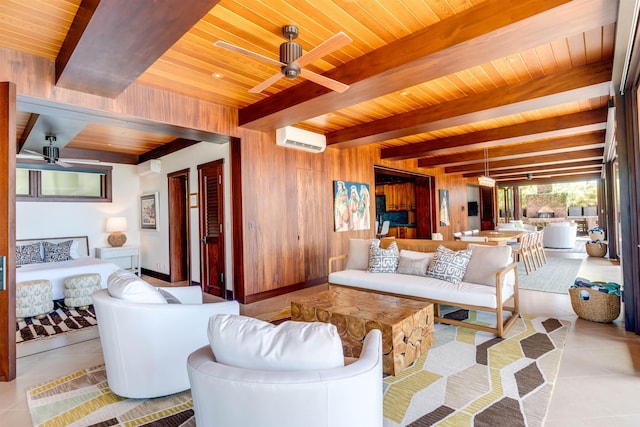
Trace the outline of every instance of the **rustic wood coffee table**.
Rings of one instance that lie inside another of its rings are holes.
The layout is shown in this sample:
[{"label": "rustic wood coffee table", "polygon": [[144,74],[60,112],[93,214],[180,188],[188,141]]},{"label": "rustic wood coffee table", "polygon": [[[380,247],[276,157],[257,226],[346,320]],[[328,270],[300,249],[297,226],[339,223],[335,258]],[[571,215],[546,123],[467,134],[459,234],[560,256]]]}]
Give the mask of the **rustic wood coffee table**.
[{"label": "rustic wood coffee table", "polygon": [[396,375],[411,364],[433,344],[433,304],[426,302],[334,286],[328,290],[312,295],[292,300],[291,305],[292,320],[312,322],[317,321],[332,323],[336,326],[342,340],[344,355],[350,357],[359,357],[365,335],[372,329],[382,330],[383,373],[392,375]]}]

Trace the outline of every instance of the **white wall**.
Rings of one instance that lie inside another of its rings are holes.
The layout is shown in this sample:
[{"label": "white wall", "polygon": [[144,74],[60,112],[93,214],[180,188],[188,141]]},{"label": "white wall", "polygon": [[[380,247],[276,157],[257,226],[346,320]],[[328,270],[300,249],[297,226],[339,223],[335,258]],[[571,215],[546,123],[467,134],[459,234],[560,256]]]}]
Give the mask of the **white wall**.
[{"label": "white wall", "polygon": [[113,185],[112,203],[93,202],[16,202],[16,239],[23,239],[74,236],[88,236],[91,255],[94,255],[94,247],[109,246],[106,240],[108,235],[105,231],[106,218],[114,216],[123,216],[127,218],[129,229],[126,233],[127,239],[126,245],[139,245],[140,237],[137,203],[137,197],[139,193],[139,182],[135,166],[127,165],[113,165],[112,181]]},{"label": "white wall", "polygon": [[[140,194],[159,192],[158,231],[142,230],[140,235],[141,255],[141,267],[169,275],[169,244],[167,219],[168,187],[167,174],[189,168],[189,193],[199,193],[197,166],[219,159],[224,159],[224,200],[225,218],[224,222],[226,263],[225,268],[226,272],[225,277],[226,289],[232,289],[231,214],[229,148],[229,144],[220,144],[205,142],[200,143],[161,158],[161,173],[139,177],[140,185]],[[191,280],[200,282],[200,265],[199,226],[198,209],[192,208],[190,212],[191,268]]]},{"label": "white wall", "polygon": [[[467,185],[467,201],[469,202],[474,201],[479,202],[480,194],[479,187],[471,185]],[[475,216],[468,216],[468,229],[472,230],[475,229],[480,229],[481,227],[480,215]]]}]

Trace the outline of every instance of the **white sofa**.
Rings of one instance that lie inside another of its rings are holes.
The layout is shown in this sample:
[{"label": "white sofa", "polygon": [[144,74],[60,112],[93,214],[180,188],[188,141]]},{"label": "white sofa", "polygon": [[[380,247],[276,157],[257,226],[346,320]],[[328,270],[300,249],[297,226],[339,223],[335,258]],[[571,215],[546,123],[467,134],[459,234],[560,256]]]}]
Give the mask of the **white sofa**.
[{"label": "white sofa", "polygon": [[[360,357],[345,364],[342,354],[342,346],[339,335],[334,332],[341,364],[330,367],[314,368],[297,366],[307,359],[321,359],[335,353],[333,346],[324,345],[313,338],[314,332],[308,330],[294,336],[295,332],[289,330],[281,337],[288,342],[275,344],[272,336],[262,339],[242,327],[240,337],[226,340],[218,335],[210,335],[210,345],[205,346],[192,353],[187,360],[197,426],[272,427],[304,426],[309,427],[345,427],[356,426],[383,427],[382,343],[381,332],[376,329],[369,331],[365,338]],[[235,357],[230,357],[230,363],[223,363],[218,359],[224,359],[215,348],[215,344],[220,342],[227,352],[234,351],[229,347],[236,347]],[[288,322],[294,326],[302,324],[304,328],[313,324],[305,322]],[[323,328],[332,327],[335,331],[335,325],[321,324]],[[255,359],[256,366],[251,366],[251,359]],[[213,316],[210,322],[214,322],[217,316]],[[270,366],[274,362],[281,366]],[[278,359],[288,359],[286,363]]]},{"label": "white sofa", "polygon": [[577,224],[566,221],[562,222],[550,223],[544,228],[543,241],[544,247],[566,249],[574,248],[576,243],[577,229]]},{"label": "white sofa", "polygon": [[[92,295],[104,357],[109,386],[113,392],[121,396],[131,398],[149,398],[163,396],[189,389],[189,383],[186,363],[189,353],[208,343],[207,332],[208,319],[213,315],[220,313],[239,314],[239,304],[234,301],[203,304],[201,288],[196,286],[160,288],[178,299],[181,303],[151,303],[133,301],[111,296],[108,289],[99,290]],[[130,281],[148,284],[131,273]],[[141,298],[139,292],[136,298]]]},{"label": "white sofa", "polygon": [[[357,289],[434,302],[434,317],[437,322],[468,327],[491,332],[503,337],[519,315],[517,263],[513,262],[510,246],[504,245],[475,244],[459,241],[439,241],[412,239],[398,239],[388,240],[381,245],[386,247],[394,240],[400,250],[400,257],[412,257],[416,259],[428,259],[424,265],[428,265],[436,249],[440,245],[456,250],[467,248],[472,249],[472,256],[462,281],[456,284],[443,280],[423,275],[403,274],[398,272],[370,273],[366,265],[368,254],[363,252],[366,240],[351,239],[349,254],[329,258],[329,286],[345,286]],[[465,323],[440,316],[439,308],[440,304],[496,313],[496,327]],[[333,271],[335,262],[347,259],[345,270]],[[508,311],[512,314],[505,319],[503,311]],[[511,307],[505,304],[512,300]]]}]

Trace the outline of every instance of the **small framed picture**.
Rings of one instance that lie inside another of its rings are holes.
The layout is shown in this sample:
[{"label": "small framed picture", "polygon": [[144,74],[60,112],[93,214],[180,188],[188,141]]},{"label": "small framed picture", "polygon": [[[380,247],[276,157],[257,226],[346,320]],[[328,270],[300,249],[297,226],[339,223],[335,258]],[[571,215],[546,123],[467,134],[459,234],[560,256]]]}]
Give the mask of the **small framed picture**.
[{"label": "small framed picture", "polygon": [[197,208],[198,206],[198,193],[190,193],[189,196],[189,207],[192,208]]},{"label": "small framed picture", "polygon": [[156,191],[155,193],[147,194],[141,196],[140,199],[141,225],[141,229],[146,230],[158,230],[158,194]]}]

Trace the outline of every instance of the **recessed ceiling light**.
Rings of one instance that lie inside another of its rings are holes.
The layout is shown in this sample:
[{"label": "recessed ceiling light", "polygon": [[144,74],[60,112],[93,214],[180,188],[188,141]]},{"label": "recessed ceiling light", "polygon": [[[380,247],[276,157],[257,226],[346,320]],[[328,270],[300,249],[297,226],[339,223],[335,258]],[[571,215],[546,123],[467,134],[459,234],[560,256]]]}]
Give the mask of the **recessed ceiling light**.
[{"label": "recessed ceiling light", "polygon": [[222,78],[223,76],[224,75],[218,72],[214,72],[216,73],[212,73],[212,76],[216,78]]},{"label": "recessed ceiling light", "polygon": [[403,96],[407,96],[411,93],[407,91],[403,91],[399,93]]}]

